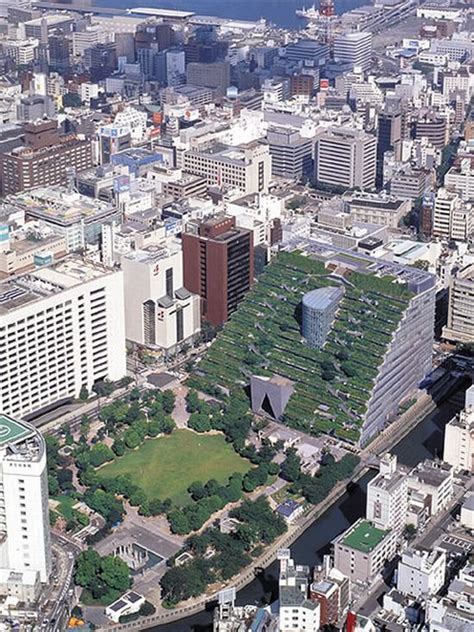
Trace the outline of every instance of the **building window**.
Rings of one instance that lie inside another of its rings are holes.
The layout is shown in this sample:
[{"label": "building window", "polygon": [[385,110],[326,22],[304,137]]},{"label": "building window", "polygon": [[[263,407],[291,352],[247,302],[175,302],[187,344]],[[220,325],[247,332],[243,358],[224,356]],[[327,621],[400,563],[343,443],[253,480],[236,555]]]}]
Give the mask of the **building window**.
[{"label": "building window", "polygon": [[173,296],[173,269],[171,268],[166,270],[166,295],[172,298]]}]

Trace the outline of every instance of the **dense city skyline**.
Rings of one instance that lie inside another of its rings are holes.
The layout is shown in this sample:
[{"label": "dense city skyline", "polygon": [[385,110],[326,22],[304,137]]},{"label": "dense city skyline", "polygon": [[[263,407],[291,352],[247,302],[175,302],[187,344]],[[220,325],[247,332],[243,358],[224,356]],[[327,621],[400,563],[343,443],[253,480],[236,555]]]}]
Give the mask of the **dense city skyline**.
[{"label": "dense city skyline", "polygon": [[0,1],[0,629],[28,632],[153,630],[159,632],[293,632],[464,631],[473,627],[474,449],[474,11],[470,0],[339,0],[217,3],[213,0],[165,0],[161,3],[92,0]]}]

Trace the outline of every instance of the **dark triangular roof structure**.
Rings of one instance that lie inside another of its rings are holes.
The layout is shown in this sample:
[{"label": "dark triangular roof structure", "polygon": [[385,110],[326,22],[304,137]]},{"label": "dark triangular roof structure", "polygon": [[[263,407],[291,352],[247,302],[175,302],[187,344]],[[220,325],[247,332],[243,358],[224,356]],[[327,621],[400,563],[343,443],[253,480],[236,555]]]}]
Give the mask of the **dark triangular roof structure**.
[{"label": "dark triangular roof structure", "polygon": [[273,375],[271,378],[262,376],[252,375],[250,382],[252,412],[256,413],[269,412],[274,419],[280,419],[282,416],[294,389],[294,383],[290,380],[279,375]]}]

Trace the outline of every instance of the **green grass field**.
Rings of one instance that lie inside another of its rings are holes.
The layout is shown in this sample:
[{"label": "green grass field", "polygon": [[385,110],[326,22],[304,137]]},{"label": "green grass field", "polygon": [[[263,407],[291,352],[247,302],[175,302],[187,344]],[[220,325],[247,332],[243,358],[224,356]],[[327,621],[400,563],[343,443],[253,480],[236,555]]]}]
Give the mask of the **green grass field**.
[{"label": "green grass field", "polygon": [[192,482],[197,481],[204,483],[213,478],[222,483],[226,483],[230,475],[235,472],[246,473],[250,468],[250,463],[245,459],[241,458],[225,440],[222,434],[214,435],[197,434],[187,430],[176,430],[171,435],[147,440],[136,450],[129,452],[115,461],[99,469],[101,476],[110,478],[125,474],[129,474],[137,485],[146,493],[148,498],[169,498],[178,505],[188,504],[191,500],[187,489]]}]

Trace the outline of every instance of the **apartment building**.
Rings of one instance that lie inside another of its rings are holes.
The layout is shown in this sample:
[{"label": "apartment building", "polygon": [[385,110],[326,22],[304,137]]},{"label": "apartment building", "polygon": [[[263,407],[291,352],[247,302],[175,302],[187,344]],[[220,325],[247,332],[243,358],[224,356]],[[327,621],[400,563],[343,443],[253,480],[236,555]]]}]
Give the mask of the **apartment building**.
[{"label": "apartment building", "polygon": [[280,571],[279,577],[280,625],[280,632],[293,632],[297,630],[305,630],[309,632],[317,632],[320,628],[320,602],[308,599],[308,589],[310,573],[309,567],[302,565],[296,565],[290,556],[290,551],[286,549],[279,549]]},{"label": "apartment building", "polygon": [[433,235],[446,239],[451,240],[467,242],[474,231],[474,208],[472,204],[463,201],[457,193],[442,188],[438,190],[435,199],[433,218]]},{"label": "apartment building", "polygon": [[460,165],[455,165],[449,169],[445,176],[444,185],[448,190],[453,191],[460,195],[464,200],[474,200],[474,169],[471,165],[471,161],[468,157],[461,160]]},{"label": "apartment building", "polygon": [[[417,506],[427,511],[428,517],[434,516],[447,506],[453,495],[453,469],[451,465],[441,462],[426,460],[416,466],[410,473],[408,477],[408,491],[409,513]],[[413,522],[409,518],[408,522]]]},{"label": "apartment building", "polygon": [[383,530],[391,529],[400,532],[405,528],[408,496],[407,471],[397,466],[397,456],[386,453],[380,461],[380,472],[367,485],[366,517],[376,527]]},{"label": "apartment building", "polygon": [[446,339],[455,342],[459,342],[470,343],[474,342],[474,264],[469,264],[454,272],[451,277],[449,287],[449,303],[447,324],[443,329],[442,336]]},{"label": "apartment building", "polygon": [[375,136],[359,130],[341,127],[342,128],[330,128],[317,140],[315,153],[316,179],[320,184],[338,187],[369,189],[375,187],[376,170],[377,140]]},{"label": "apartment building", "polygon": [[207,148],[191,149],[184,152],[183,157],[183,167],[185,171],[206,178],[209,185],[216,185],[239,190],[245,194],[261,192],[266,193],[270,182],[271,172],[271,157],[268,145],[256,142],[234,147],[212,142]]},{"label": "apartment building", "polygon": [[440,550],[424,551],[417,549],[409,549],[402,553],[402,557],[398,565],[397,582],[397,590],[404,595],[417,599],[425,599],[433,596],[439,591],[445,582],[446,568],[446,553]]},{"label": "apartment building", "polygon": [[443,460],[447,463],[453,466],[455,470],[474,472],[474,386],[472,386],[466,391],[465,402],[465,408],[446,425],[445,430]]},{"label": "apartment building", "polygon": [[15,417],[31,416],[43,410],[78,397],[82,387],[91,390],[96,381],[106,379],[117,380],[125,376],[125,338],[122,272],[107,270],[76,257],[71,257],[49,267],[45,267],[0,283],[0,411]]},{"label": "apartment building", "polygon": [[22,601],[29,603],[36,601],[42,585],[48,582],[52,567],[49,519],[46,448],[44,439],[39,431],[29,424],[0,412],[0,535],[0,593],[17,597]]}]

